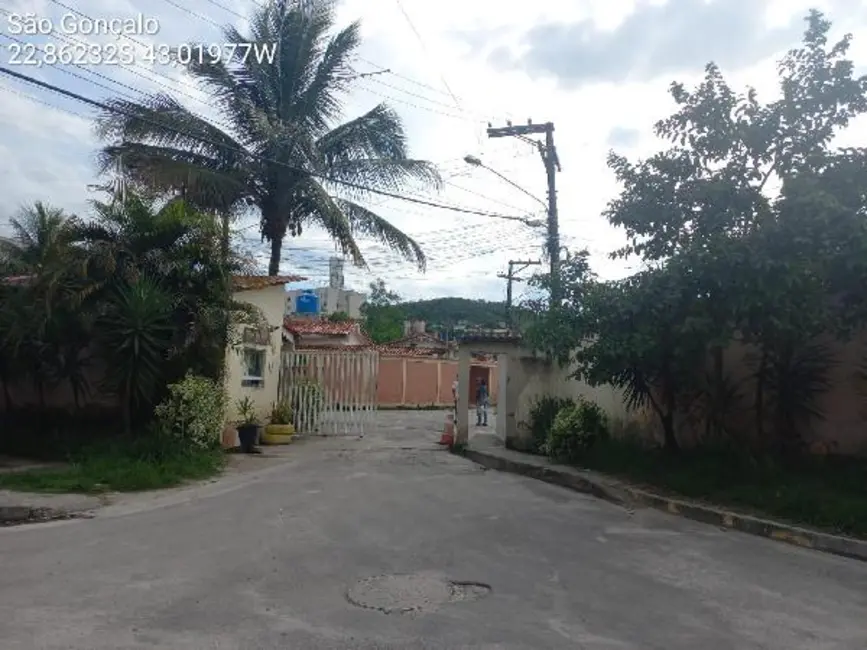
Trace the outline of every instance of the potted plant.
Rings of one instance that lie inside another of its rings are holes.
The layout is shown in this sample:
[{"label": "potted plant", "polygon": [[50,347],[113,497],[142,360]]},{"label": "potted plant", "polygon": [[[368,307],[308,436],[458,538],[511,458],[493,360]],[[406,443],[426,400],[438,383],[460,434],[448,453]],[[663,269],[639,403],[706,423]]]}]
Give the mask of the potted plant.
[{"label": "potted plant", "polygon": [[291,404],[286,401],[282,401],[272,404],[271,414],[262,439],[262,444],[281,445],[289,444],[294,437],[295,432],[295,428],[293,424],[293,415]]},{"label": "potted plant", "polygon": [[255,447],[258,441],[260,424],[255,411],[255,406],[253,402],[249,397],[245,397],[237,402],[237,409],[240,419],[237,425],[237,429],[242,453],[254,453]]}]

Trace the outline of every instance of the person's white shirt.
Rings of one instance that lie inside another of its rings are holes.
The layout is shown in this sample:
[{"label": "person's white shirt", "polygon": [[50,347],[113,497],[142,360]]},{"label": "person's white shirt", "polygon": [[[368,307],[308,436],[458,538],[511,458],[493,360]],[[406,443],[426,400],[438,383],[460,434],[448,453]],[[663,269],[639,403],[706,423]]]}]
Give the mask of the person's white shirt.
[{"label": "person's white shirt", "polygon": [[453,393],[453,394],[456,400],[458,393],[458,379],[454,380],[452,385]]}]

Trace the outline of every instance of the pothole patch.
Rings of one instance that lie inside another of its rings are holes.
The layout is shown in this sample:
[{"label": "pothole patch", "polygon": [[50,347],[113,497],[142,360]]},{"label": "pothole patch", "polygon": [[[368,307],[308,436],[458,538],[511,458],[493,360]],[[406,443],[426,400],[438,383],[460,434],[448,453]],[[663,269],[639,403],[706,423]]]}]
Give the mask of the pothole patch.
[{"label": "pothole patch", "polygon": [[349,602],[355,606],[388,614],[407,614],[431,612],[446,604],[479,600],[491,593],[491,586],[481,583],[461,581],[453,581],[434,574],[391,574],[367,578],[359,581],[348,590],[346,595]]}]

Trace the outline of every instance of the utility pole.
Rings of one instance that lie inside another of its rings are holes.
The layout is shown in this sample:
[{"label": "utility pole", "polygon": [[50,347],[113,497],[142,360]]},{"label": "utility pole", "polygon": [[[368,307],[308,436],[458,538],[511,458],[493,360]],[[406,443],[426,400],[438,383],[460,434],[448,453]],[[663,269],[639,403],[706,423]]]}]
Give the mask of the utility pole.
[{"label": "utility pole", "polygon": [[513,282],[519,282],[523,280],[515,275],[533,265],[540,265],[541,261],[520,261],[510,260],[508,263],[508,274],[499,273],[498,277],[507,280],[507,288],[506,311],[507,322],[510,328],[513,324],[512,317]]},{"label": "utility pole", "polygon": [[[558,304],[560,295],[559,286],[560,249],[559,226],[556,187],[556,172],[561,171],[561,167],[554,140],[554,125],[551,121],[543,124],[534,124],[529,119],[527,125],[513,125],[508,122],[506,127],[493,128],[489,125],[487,132],[489,138],[510,137],[517,137],[523,140],[528,140],[536,146],[540,153],[546,170],[548,201],[547,240],[547,250],[550,263],[552,304]],[[545,143],[527,138],[531,135],[545,135]]]}]

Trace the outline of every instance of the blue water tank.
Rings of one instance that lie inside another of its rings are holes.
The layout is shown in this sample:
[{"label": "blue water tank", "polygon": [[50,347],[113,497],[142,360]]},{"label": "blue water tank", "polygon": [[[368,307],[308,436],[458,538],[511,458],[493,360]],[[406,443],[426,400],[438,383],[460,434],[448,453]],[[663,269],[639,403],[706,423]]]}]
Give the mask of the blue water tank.
[{"label": "blue water tank", "polygon": [[297,296],[296,301],[296,313],[301,314],[312,314],[314,315],[319,313],[319,297],[311,290],[306,290]]}]

